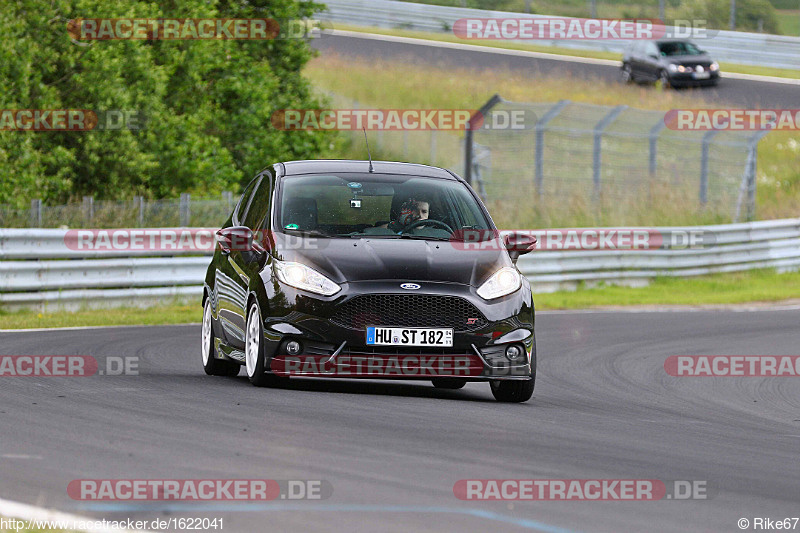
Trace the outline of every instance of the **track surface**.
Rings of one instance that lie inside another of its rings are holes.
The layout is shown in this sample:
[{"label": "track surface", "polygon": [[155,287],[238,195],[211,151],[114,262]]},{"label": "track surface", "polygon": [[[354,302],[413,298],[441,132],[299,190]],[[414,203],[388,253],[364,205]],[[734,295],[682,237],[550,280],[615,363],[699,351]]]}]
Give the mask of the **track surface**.
[{"label": "track surface", "polygon": [[[450,68],[454,67],[471,69],[476,76],[491,76],[493,71],[511,70],[515,72],[543,77],[550,76],[568,76],[585,79],[595,79],[607,82],[619,82],[619,68],[614,66],[567,62],[559,60],[511,56],[492,52],[490,47],[487,52],[481,52],[384,41],[366,38],[325,34],[323,38],[312,41],[313,46],[321,51],[323,58],[331,54],[406,61],[410,64],[423,62]],[[718,104],[742,108],[796,108],[800,99],[800,85],[793,85],[736,79],[723,79],[717,88],[690,89],[694,93]],[[536,88],[532,86],[529,101],[536,101]]]},{"label": "track surface", "polygon": [[[737,531],[738,518],[799,516],[800,508],[800,378],[678,378],[665,375],[663,360],[672,354],[797,354],[800,341],[797,311],[543,314],[538,317],[539,376],[534,399],[523,405],[494,403],[487,384],[471,384],[459,391],[438,391],[428,383],[293,380],[285,389],[255,389],[243,378],[205,377],[199,362],[199,326],[115,328],[74,331],[0,333],[2,354],[138,356],[139,376],[71,378],[3,377],[0,397],[0,497],[98,517],[143,519],[164,516],[224,516],[226,531],[458,532],[483,530],[518,531]],[[333,497],[322,502],[169,506],[161,503],[92,506],[69,499],[65,490],[71,479],[210,479],[214,478],[325,479],[334,485]],[[704,501],[611,502],[463,502],[452,496],[455,481],[470,478],[622,479],[707,480],[712,498]]]}]

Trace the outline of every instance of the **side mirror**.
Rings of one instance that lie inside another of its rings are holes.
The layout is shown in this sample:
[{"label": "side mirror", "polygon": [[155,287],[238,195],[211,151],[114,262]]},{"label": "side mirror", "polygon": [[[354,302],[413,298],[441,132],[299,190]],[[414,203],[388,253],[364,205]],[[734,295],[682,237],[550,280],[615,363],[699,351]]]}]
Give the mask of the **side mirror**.
[{"label": "side mirror", "polygon": [[515,264],[520,256],[528,253],[534,250],[537,243],[536,237],[525,233],[516,232],[514,233],[506,234],[503,238],[506,249],[507,249],[512,260]]},{"label": "side mirror", "polygon": [[241,252],[243,259],[248,263],[257,262],[262,263],[266,257],[266,253],[271,246],[268,238],[263,239],[259,238],[267,235],[260,232],[255,233],[246,226],[234,226],[219,230],[216,235],[221,249],[224,254],[229,254],[234,251]]}]

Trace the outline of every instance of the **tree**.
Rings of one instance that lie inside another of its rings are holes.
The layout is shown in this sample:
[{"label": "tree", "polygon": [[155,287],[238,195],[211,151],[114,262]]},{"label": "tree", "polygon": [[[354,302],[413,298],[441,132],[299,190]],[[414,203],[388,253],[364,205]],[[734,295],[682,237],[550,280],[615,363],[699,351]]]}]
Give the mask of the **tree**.
[{"label": "tree", "polygon": [[40,109],[137,110],[146,117],[143,129],[81,132],[36,132],[0,131],[0,202],[24,206],[34,197],[56,202],[91,193],[99,198],[117,199],[140,193],[152,197],[175,196],[179,193],[216,194],[246,182],[259,169],[280,159],[318,157],[331,140],[324,132],[283,132],[270,127],[270,116],[275,109],[322,107],[300,72],[313,53],[304,39],[243,40],[123,40],[73,41],[67,31],[67,21],[78,18],[271,18],[280,20],[309,18],[323,6],[300,0],[253,0],[244,3],[231,0],[131,1],[123,5],[99,0],[19,0],[0,3],[0,14],[7,23],[4,39],[0,40],[0,109]]}]

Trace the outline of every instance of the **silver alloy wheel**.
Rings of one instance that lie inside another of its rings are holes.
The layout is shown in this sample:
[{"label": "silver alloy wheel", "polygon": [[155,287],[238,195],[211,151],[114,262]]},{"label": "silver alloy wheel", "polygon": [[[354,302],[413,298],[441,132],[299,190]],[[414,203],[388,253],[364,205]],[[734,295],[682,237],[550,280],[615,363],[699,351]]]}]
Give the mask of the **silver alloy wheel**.
[{"label": "silver alloy wheel", "polygon": [[260,339],[259,314],[257,305],[253,305],[248,316],[246,335],[246,368],[248,377],[252,378],[255,374],[257,366],[260,349]]},{"label": "silver alloy wheel", "polygon": [[205,306],[201,331],[202,345],[201,353],[203,365],[207,365],[210,357],[211,347],[211,306],[209,301],[207,299]]}]

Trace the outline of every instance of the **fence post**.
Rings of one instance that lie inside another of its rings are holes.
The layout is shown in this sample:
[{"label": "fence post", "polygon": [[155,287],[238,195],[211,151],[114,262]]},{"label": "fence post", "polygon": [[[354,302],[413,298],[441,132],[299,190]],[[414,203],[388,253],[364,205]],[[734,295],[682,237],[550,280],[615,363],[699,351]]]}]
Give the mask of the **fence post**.
[{"label": "fence post", "polygon": [[184,227],[188,227],[190,223],[190,193],[181,193],[180,200],[180,205],[179,209],[180,215],[180,226]]},{"label": "fence post", "polygon": [[547,124],[561,112],[567,105],[571,103],[570,100],[561,100],[547,111],[540,120],[537,121],[534,129],[535,131],[535,183],[537,195],[542,195],[543,179],[543,165],[544,135]]},{"label": "fence post", "polygon": [[84,221],[87,225],[91,225],[93,219],[94,213],[93,196],[83,196],[83,215]]},{"label": "fence post", "polygon": [[467,183],[471,185],[472,181],[473,152],[474,150],[473,144],[474,130],[478,124],[482,124],[486,115],[494,106],[502,101],[502,99],[499,94],[495,94],[473,115],[470,118],[465,127],[464,165],[464,178]]},{"label": "fence post", "polygon": [[655,175],[657,167],[657,144],[660,133],[666,126],[664,119],[660,119],[651,129],[649,133],[649,174],[651,177]]},{"label": "fence post", "polygon": [[748,153],[748,159],[745,171],[747,174],[747,210],[746,221],[752,221],[755,217],[756,192],[757,180],[757,159],[758,155],[757,150],[760,140],[770,132],[770,130],[762,130],[755,133],[748,141],[747,149]]},{"label": "fence post", "polygon": [[601,166],[602,162],[601,155],[601,149],[602,137],[604,130],[629,106],[621,105],[614,108],[598,122],[593,131],[594,138],[593,149],[593,180],[595,193],[598,193],[600,189],[601,171]]},{"label": "fence post", "polygon": [[144,227],[144,200],[143,196],[134,196],[133,201],[134,209],[136,213],[137,227]]},{"label": "fence post", "polygon": [[705,205],[707,202],[708,188],[708,175],[709,153],[710,144],[714,137],[718,134],[720,130],[711,130],[704,134],[702,139],[701,160],[701,172],[700,179],[699,200],[701,205]]},{"label": "fence post", "polygon": [[30,220],[30,226],[33,227],[40,228],[42,225],[42,199],[34,199],[31,201]]},{"label": "fence post", "polygon": [[232,211],[233,207],[233,195],[232,191],[223,191],[222,194],[223,201],[225,202],[226,206],[226,212],[229,213]]}]

